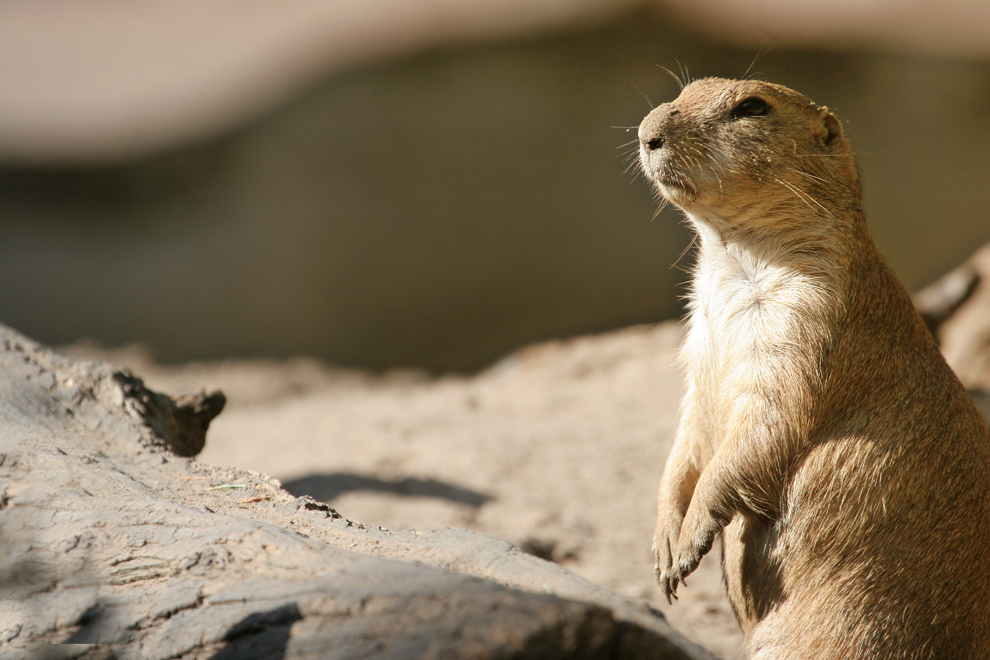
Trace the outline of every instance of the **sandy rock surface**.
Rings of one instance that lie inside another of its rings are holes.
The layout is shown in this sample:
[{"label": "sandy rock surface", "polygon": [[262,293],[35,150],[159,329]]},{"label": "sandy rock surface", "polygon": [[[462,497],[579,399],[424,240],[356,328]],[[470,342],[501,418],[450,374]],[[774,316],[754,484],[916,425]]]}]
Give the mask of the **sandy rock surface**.
[{"label": "sandy rock surface", "polygon": [[69,359],[0,325],[0,601],[0,659],[72,658],[129,660],[166,659],[311,660],[330,658],[507,658],[540,660],[558,658],[652,658],[656,660],[706,660],[712,656],[681,637],[655,612],[499,540],[463,529],[394,533],[348,520],[324,503],[291,495],[263,473],[202,463],[175,452],[195,453],[211,418],[224,406],[223,396],[209,392],[173,398],[148,390],[140,379],[107,362]]},{"label": "sandy rock surface", "polygon": [[[228,397],[227,409],[212,423],[202,463],[254,470],[273,475],[291,492],[326,502],[348,518],[391,530],[464,528],[495,536],[546,558],[618,594],[659,608],[675,627],[727,659],[741,658],[741,637],[723,593],[717,550],[707,558],[671,607],[663,600],[653,580],[650,553],[657,483],[673,438],[681,390],[681,377],[673,362],[683,331],[678,323],[637,327],[605,335],[537,345],[515,354],[477,376],[430,379],[420,374],[399,372],[378,376],[333,369],[314,361],[242,361],[166,367],[154,364],[138,350],[113,352],[112,357],[140,373],[151,387],[176,394],[205,387],[222,389]],[[92,347],[75,347],[77,353],[95,354]]]}]

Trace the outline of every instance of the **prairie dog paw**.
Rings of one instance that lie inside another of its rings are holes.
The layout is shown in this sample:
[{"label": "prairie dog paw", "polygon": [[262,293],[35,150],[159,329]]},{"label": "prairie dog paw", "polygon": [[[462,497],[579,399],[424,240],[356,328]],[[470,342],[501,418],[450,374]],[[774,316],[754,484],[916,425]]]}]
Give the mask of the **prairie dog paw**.
[{"label": "prairie dog paw", "polygon": [[701,560],[711,549],[717,534],[725,525],[711,516],[700,518],[689,511],[680,535],[676,551],[671,561],[670,579],[683,582],[684,578],[692,573],[698,566]]},{"label": "prairie dog paw", "polygon": [[680,517],[674,521],[668,522],[659,519],[653,541],[654,569],[657,581],[669,603],[676,598],[676,588],[681,579],[674,563],[675,552],[678,546],[678,538],[680,530]]}]

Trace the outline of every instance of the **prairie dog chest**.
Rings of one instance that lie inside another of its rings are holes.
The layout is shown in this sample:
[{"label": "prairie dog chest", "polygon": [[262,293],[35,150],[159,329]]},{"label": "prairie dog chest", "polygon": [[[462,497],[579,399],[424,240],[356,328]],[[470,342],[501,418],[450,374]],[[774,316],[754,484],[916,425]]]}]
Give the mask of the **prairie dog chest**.
[{"label": "prairie dog chest", "polygon": [[691,329],[687,346],[688,358],[701,366],[726,368],[759,359],[764,352],[789,334],[790,326],[796,321],[795,308],[801,297],[795,289],[800,287],[799,276],[789,269],[772,265],[752,254],[730,247],[712,251],[702,251],[694,278],[690,309]]},{"label": "prairie dog chest", "polygon": [[714,420],[731,410],[747,406],[753,399],[774,390],[787,389],[786,380],[814,368],[815,356],[830,313],[828,287],[804,265],[777,255],[720,243],[712,247],[703,243],[694,277],[690,308],[690,327],[682,358],[694,387]]}]

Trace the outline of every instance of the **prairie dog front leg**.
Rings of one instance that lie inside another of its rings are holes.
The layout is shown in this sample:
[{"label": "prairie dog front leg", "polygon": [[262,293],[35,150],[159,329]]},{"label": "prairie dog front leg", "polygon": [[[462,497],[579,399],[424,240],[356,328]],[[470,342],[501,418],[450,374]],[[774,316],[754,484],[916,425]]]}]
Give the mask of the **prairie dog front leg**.
[{"label": "prairie dog front leg", "polygon": [[699,478],[711,451],[698,423],[696,406],[692,402],[693,387],[689,387],[674,444],[663,471],[658,494],[658,511],[653,543],[655,564],[654,569],[658,583],[669,603],[675,595],[678,580],[671,580],[682,524],[690,504]]},{"label": "prairie dog front leg", "polygon": [[740,412],[728,426],[728,433],[696,479],[688,508],[681,521],[677,549],[672,558],[668,578],[669,591],[675,590],[678,583],[696,569],[702,557],[710,550],[716,535],[739,513],[771,519],[779,515],[779,499],[787,468],[797,451],[789,426],[781,410],[769,402],[775,397],[742,396],[737,403]]}]

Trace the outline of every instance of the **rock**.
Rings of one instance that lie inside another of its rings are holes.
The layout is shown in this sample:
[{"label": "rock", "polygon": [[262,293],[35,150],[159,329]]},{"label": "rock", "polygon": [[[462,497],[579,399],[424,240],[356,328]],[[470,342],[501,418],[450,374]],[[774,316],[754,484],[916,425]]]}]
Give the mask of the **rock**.
[{"label": "rock", "polygon": [[179,401],[148,390],[138,378],[105,362],[68,359],[0,325],[0,607],[0,658],[45,657],[130,658],[646,658],[690,660],[713,657],[672,631],[660,615],[496,539],[463,530],[391,533],[349,521],[324,503],[291,496],[273,479],[254,472],[208,466],[180,456],[198,452],[210,420],[223,406],[222,394],[205,394]]},{"label": "rock", "polygon": [[965,386],[971,390],[984,390],[974,396],[978,403],[986,399],[986,391],[990,390],[990,243],[975,252],[969,259],[916,294],[915,302],[939,343],[944,356]]}]

